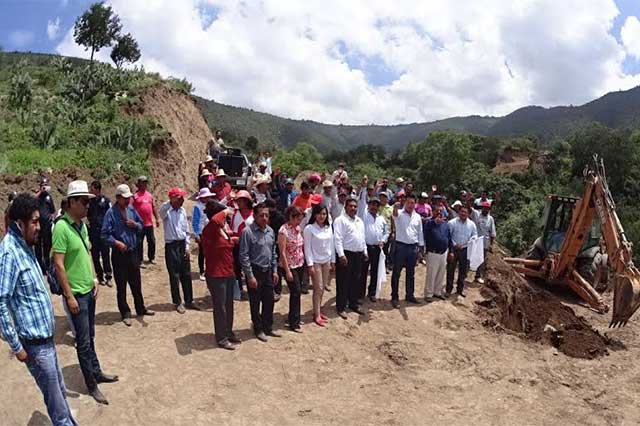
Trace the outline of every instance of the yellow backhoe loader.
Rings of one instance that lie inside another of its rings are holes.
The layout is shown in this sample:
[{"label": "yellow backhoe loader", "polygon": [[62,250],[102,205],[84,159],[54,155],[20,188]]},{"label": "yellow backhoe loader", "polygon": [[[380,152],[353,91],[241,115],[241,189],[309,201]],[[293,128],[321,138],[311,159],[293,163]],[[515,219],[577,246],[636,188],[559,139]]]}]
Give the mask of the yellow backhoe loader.
[{"label": "yellow backhoe loader", "polygon": [[594,157],[594,167],[584,170],[585,186],[581,199],[550,195],[544,217],[544,229],[542,237],[538,238],[525,258],[505,258],[507,262],[513,265],[516,270],[526,276],[541,279],[552,285],[567,285],[591,307],[602,314],[610,309],[599,293],[608,287],[609,275],[613,278],[614,302],[610,327],[624,326],[640,306],[640,273],[632,261],[632,243],[628,241],[615,209],[615,203],[608,187],[604,165],[601,159]]}]

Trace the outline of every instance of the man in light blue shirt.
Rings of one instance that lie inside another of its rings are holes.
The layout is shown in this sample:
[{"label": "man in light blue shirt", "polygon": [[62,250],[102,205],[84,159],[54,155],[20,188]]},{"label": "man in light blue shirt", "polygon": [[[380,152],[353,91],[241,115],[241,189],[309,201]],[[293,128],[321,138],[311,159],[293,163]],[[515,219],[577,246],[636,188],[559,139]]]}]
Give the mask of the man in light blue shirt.
[{"label": "man in light blue shirt", "polygon": [[451,237],[453,248],[453,253],[449,253],[448,259],[447,272],[446,295],[449,296],[453,289],[453,283],[456,266],[458,270],[457,291],[458,296],[465,297],[464,290],[464,284],[468,270],[469,265],[467,251],[467,247],[469,242],[473,237],[477,237],[477,229],[475,223],[469,219],[469,207],[464,206],[460,208],[458,217],[452,220],[448,223],[451,231]]},{"label": "man in light blue shirt", "polygon": [[[163,222],[165,245],[165,261],[169,273],[172,301],[178,313],[185,314],[185,309],[200,310],[193,302],[193,295],[190,264],[189,247],[189,228],[186,210],[182,207],[184,203],[184,196],[188,193],[176,187],[169,190],[169,200],[160,207],[160,216]],[[184,305],[181,298],[179,284],[181,284],[184,297]]]}]

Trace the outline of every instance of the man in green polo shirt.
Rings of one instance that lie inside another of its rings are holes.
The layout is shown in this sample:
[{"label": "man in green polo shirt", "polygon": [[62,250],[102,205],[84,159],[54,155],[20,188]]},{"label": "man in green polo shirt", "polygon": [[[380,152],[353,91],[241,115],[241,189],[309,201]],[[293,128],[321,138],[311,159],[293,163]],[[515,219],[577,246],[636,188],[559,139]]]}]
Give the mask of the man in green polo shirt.
[{"label": "man in green polo shirt", "polygon": [[94,341],[95,335],[95,314],[96,300],[98,293],[90,252],[90,245],[87,228],[82,219],[87,216],[89,201],[94,195],[89,192],[87,182],[78,180],[69,184],[67,197],[68,203],[68,211],[57,224],[54,229],[52,241],[52,255],[56,270],[57,277],[63,291],[63,301],[71,314],[71,319],[76,331],[76,348],[79,362],[89,394],[99,403],[108,404],[107,400],[98,388],[98,383],[107,383],[117,381],[119,377],[103,373],[96,354]]}]

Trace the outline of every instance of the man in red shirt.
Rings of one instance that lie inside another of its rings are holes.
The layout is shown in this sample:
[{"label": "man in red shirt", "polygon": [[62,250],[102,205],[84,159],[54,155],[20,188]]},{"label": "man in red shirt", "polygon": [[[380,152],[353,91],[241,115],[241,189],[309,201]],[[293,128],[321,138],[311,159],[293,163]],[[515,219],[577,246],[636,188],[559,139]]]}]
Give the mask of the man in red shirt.
[{"label": "man in red shirt", "polygon": [[301,187],[301,192],[294,200],[292,205],[299,206],[304,212],[311,207],[311,195],[312,191],[311,186],[308,182],[302,182]]},{"label": "man in red shirt", "polygon": [[131,202],[136,211],[143,221],[143,232],[139,238],[138,247],[138,252],[139,260],[142,264],[143,256],[143,243],[145,236],[148,244],[148,259],[150,264],[155,264],[155,256],[156,244],[153,225],[153,219],[155,218],[156,227],[159,227],[160,222],[158,216],[157,210],[154,201],[153,195],[147,191],[148,183],[148,178],[145,176],[139,176],[137,183],[137,191],[132,198]]},{"label": "man in red shirt", "polygon": [[226,180],[226,175],[224,169],[218,169],[216,174],[216,178],[211,191],[216,194],[216,199],[222,203],[226,205],[228,203],[230,194],[232,189],[230,184]]},{"label": "man in red shirt", "polygon": [[232,208],[227,208],[219,202],[213,201],[206,206],[205,213],[209,220],[202,233],[202,242],[205,254],[206,266],[205,270],[207,286],[211,294],[213,301],[214,323],[215,337],[219,347],[229,350],[235,350],[237,344],[241,342],[232,331],[234,318],[233,295],[236,282],[233,251],[239,240],[238,236],[233,236],[233,232],[227,223],[227,218],[235,213]]}]

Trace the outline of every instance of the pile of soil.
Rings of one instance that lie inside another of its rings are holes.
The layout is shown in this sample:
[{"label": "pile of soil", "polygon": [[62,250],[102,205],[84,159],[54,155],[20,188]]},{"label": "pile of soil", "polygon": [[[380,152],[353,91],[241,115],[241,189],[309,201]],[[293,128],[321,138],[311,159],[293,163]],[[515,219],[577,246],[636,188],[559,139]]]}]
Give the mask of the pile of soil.
[{"label": "pile of soil", "polygon": [[486,299],[478,303],[481,315],[485,316],[484,326],[513,332],[528,340],[552,345],[570,357],[593,359],[607,354],[607,340],[589,325],[585,319],[577,316],[571,308],[562,304],[558,298],[543,290],[536,288],[521,276],[496,253],[489,253],[486,284],[481,293]]}]

